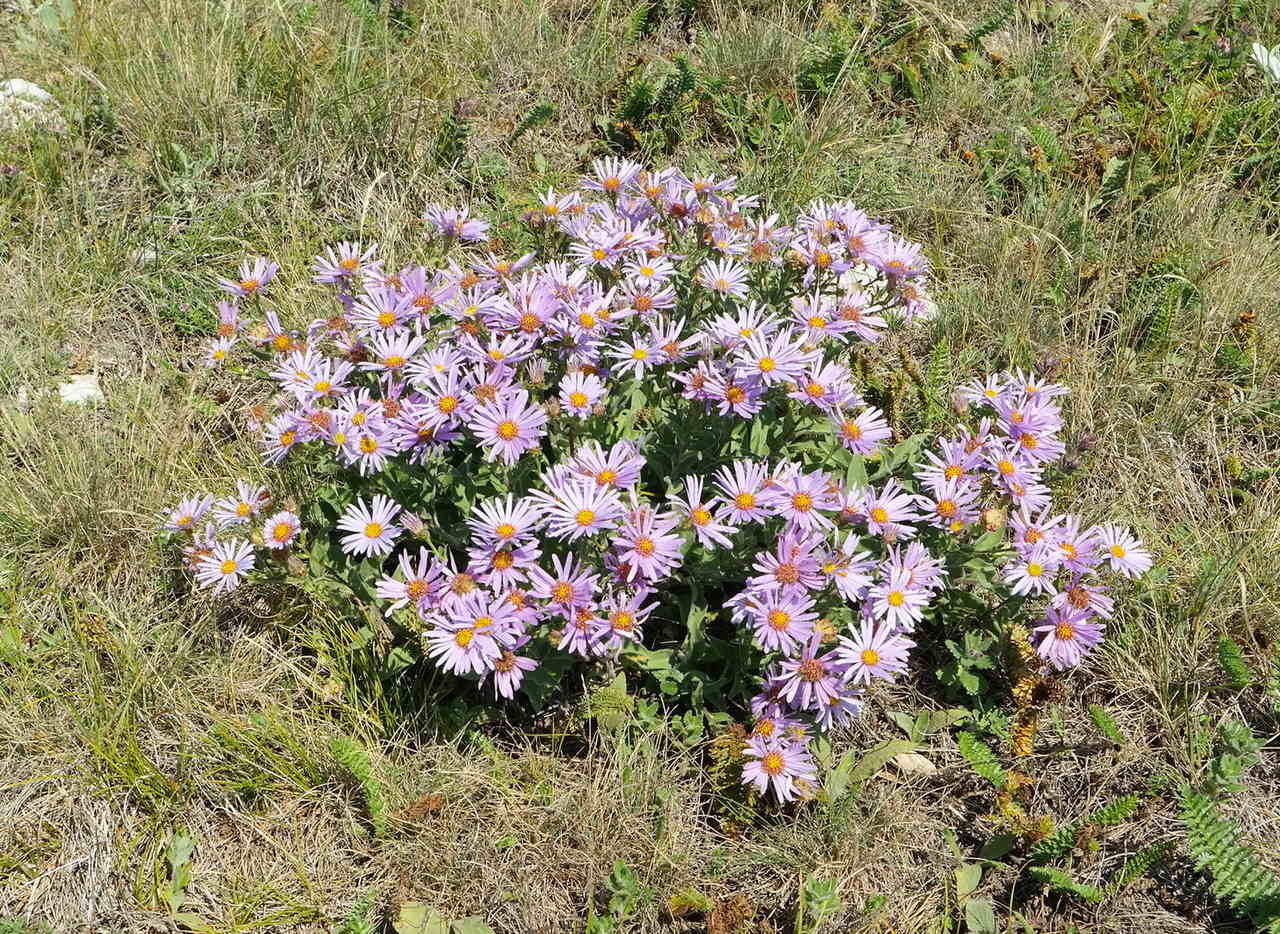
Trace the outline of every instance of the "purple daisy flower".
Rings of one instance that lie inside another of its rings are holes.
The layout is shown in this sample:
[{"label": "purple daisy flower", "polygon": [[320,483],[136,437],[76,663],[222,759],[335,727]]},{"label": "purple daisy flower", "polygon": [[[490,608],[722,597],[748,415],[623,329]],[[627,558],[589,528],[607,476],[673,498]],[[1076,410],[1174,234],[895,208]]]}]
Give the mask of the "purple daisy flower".
[{"label": "purple daisy flower", "polygon": [[1080,664],[1086,654],[1102,641],[1104,634],[1104,625],[1090,619],[1086,613],[1072,609],[1064,611],[1052,607],[1047,613],[1042,624],[1035,627],[1034,632],[1041,635],[1036,651],[1055,668],[1061,670]]},{"label": "purple daisy flower", "polygon": [[725,298],[746,299],[747,293],[748,269],[740,263],[732,259],[726,258],[718,260],[709,260],[698,269],[696,280],[701,286]]},{"label": "purple daisy flower", "polygon": [[510,700],[521,685],[525,674],[536,669],[539,663],[534,659],[516,654],[512,648],[504,648],[498,657],[492,660],[492,673],[495,696]]},{"label": "purple daisy flower", "polygon": [[571,541],[613,528],[624,510],[615,490],[609,486],[603,486],[584,478],[575,478],[559,484],[550,492],[535,490],[530,495],[542,508],[548,534]]},{"label": "purple daisy flower", "polygon": [[274,550],[282,550],[291,546],[300,533],[301,525],[299,518],[296,514],[290,511],[281,511],[272,515],[264,521],[261,531],[262,537],[265,547]]},{"label": "purple daisy flower", "polygon": [[830,518],[822,514],[819,510],[833,510],[835,503],[832,485],[828,478],[820,474],[797,473],[778,481],[773,494],[772,507],[775,513],[786,519],[789,527],[807,532],[829,528],[834,524]]},{"label": "purple daisy flower", "polygon": [[214,502],[214,496],[210,494],[204,494],[184,498],[171,510],[163,526],[165,530],[172,532],[194,532],[198,522],[211,507]]},{"label": "purple daisy flower", "polygon": [[687,524],[693,531],[699,543],[704,547],[710,549],[717,547],[732,547],[731,535],[735,530],[732,526],[722,523],[715,514],[713,506],[703,500],[703,480],[695,475],[685,476],[683,497],[672,498],[672,506],[678,515],[683,516]]},{"label": "purple daisy flower", "polygon": [[804,791],[817,780],[817,770],[812,758],[802,745],[756,736],[749,739],[744,753],[748,758],[743,766],[742,779],[743,784],[752,785],[761,796],[770,790],[779,802],[786,803],[795,799],[799,782]]},{"label": "purple daisy flower", "polygon": [[1131,578],[1139,576],[1151,568],[1153,564],[1153,559],[1140,540],[1124,527],[1116,524],[1104,524],[1096,528],[1095,536],[1111,569]]},{"label": "purple daisy flower", "polygon": [[259,295],[275,277],[279,270],[278,264],[261,257],[245,258],[240,267],[238,280],[219,278],[216,283],[224,291],[238,298],[246,298]]},{"label": "purple daisy flower", "polygon": [[778,589],[789,595],[803,595],[806,591],[820,589],[824,582],[814,550],[821,538],[804,536],[791,532],[784,532],[779,538],[773,551],[763,552],[757,555],[753,566],[757,573],[749,582],[754,591]]},{"label": "purple daisy flower", "polygon": [[477,409],[470,422],[470,427],[486,450],[486,458],[498,456],[508,465],[513,464],[522,454],[536,446],[543,435],[548,417],[541,407],[530,402],[528,393],[523,389],[518,389],[505,400],[496,400]]},{"label": "purple daisy flower", "polygon": [[889,627],[878,627],[864,620],[859,629],[850,636],[841,637],[836,648],[836,658],[848,667],[846,677],[850,682],[868,684],[873,677],[893,681],[897,675],[905,672],[909,651],[916,644],[905,636],[897,634]]},{"label": "purple daisy flower", "polygon": [[252,545],[248,541],[240,540],[213,543],[210,553],[199,560],[196,566],[195,576],[198,583],[202,588],[212,587],[214,595],[231,591],[238,587],[246,573],[254,567],[254,553]]},{"label": "purple daisy flower", "polygon": [[801,646],[797,657],[784,657],[778,665],[782,684],[781,699],[801,710],[819,710],[841,693],[845,670],[833,651],[819,654],[821,643],[821,633],[816,630],[807,643]]},{"label": "purple daisy flower", "polygon": [[765,521],[769,516],[773,497],[772,492],[764,490],[765,471],[762,465],[749,461],[736,461],[732,466],[726,465],[717,470],[715,478],[720,495],[719,502],[724,505],[730,522],[737,524]]},{"label": "purple daisy flower", "polygon": [[621,566],[627,568],[625,576],[629,583],[637,578],[648,583],[654,583],[671,575],[681,565],[683,541],[681,537],[672,533],[679,521],[669,514],[660,516],[651,508],[638,502],[633,491],[631,504],[611,541],[614,552]]},{"label": "purple daisy flower", "polygon": [[1057,592],[1054,577],[1059,563],[1057,553],[1049,546],[1043,543],[1036,546],[1027,554],[1007,564],[1003,570],[1002,579],[1011,585],[1011,592],[1016,595],[1053,594]]},{"label": "purple daisy flower", "polygon": [[565,376],[560,385],[559,398],[563,409],[578,418],[585,418],[591,415],[593,409],[604,397],[606,393],[605,385],[597,375],[576,371]]},{"label": "purple daisy flower", "polygon": [[493,545],[504,545],[529,539],[535,534],[542,521],[542,514],[538,505],[530,498],[516,499],[514,495],[508,493],[505,497],[486,500],[475,508],[467,521],[473,537],[483,543]]},{"label": "purple daisy flower", "polygon": [[808,642],[812,635],[817,617],[812,600],[805,595],[788,594],[782,591],[769,591],[757,596],[755,604],[748,617],[757,643],[766,651],[778,651],[788,655],[794,653],[800,644]]},{"label": "purple daisy flower", "polygon": [[420,548],[416,563],[406,551],[400,554],[398,564],[398,575],[385,576],[376,583],[375,592],[379,599],[390,601],[385,613],[389,616],[397,610],[410,605],[421,611],[428,609],[436,600],[444,584],[442,571],[437,561],[425,548]]},{"label": "purple daisy flower", "polygon": [[871,611],[877,619],[884,620],[892,631],[911,631],[922,618],[930,596],[916,583],[912,581],[910,573],[903,569],[891,574],[886,580],[871,588],[868,595]]},{"label": "purple daisy flower", "polygon": [[253,485],[247,481],[241,480],[236,483],[236,494],[217,501],[213,508],[213,513],[219,524],[224,529],[240,524],[248,523],[258,516],[262,508],[270,502],[270,496],[266,487],[261,485]]},{"label": "purple daisy flower", "polygon": [[312,267],[314,273],[313,280],[318,283],[348,286],[354,281],[368,275],[381,274],[382,261],[375,258],[379,245],[375,243],[362,250],[360,243],[342,241],[335,247],[328,247],[324,255],[316,257]]},{"label": "purple daisy flower", "polygon": [[547,600],[552,607],[566,614],[576,608],[589,606],[593,602],[599,577],[584,566],[580,566],[577,558],[571,554],[564,558],[553,556],[553,572],[548,572],[540,567],[531,568],[529,595],[536,599]]},{"label": "purple daisy flower", "polygon": [[1058,591],[1052,598],[1051,605],[1061,611],[1072,611],[1081,612],[1109,619],[1114,610],[1114,603],[1103,586],[1087,580],[1081,575],[1075,575],[1068,586]]},{"label": "purple daisy flower", "polygon": [[348,533],[341,539],[341,547],[345,554],[380,557],[390,553],[402,529],[393,522],[401,507],[383,494],[376,494],[370,505],[359,499],[347,508],[336,524],[339,529]]},{"label": "purple daisy flower", "polygon": [[868,531],[881,536],[889,541],[913,538],[917,530],[910,523],[919,522],[922,517],[914,509],[915,497],[904,490],[896,479],[890,479],[879,493],[870,487],[865,494],[864,509]]},{"label": "purple daisy flower", "polygon": [[791,330],[786,328],[772,335],[755,334],[737,348],[737,372],[744,377],[757,378],[767,386],[785,382],[794,382],[801,379],[814,353],[804,349]]},{"label": "purple daisy flower", "polygon": [[866,456],[873,453],[879,449],[881,443],[892,436],[892,431],[882,411],[875,407],[869,407],[855,417],[851,417],[838,410],[831,414],[831,420],[840,438],[842,445],[857,454]]}]

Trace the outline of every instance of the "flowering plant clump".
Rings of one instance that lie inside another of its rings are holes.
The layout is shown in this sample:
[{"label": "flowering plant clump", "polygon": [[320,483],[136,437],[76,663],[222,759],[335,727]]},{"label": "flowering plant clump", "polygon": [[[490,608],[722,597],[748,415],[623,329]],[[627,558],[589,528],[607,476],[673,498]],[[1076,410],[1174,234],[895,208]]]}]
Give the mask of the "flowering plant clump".
[{"label": "flowering plant clump", "polygon": [[529,250],[516,257],[469,211],[433,206],[425,212],[435,264],[387,268],[375,245],[342,242],[315,259],[312,278],[336,299],[333,312],[292,331],[269,302],[279,267],[265,259],[247,260],[235,279],[221,279],[220,330],[205,356],[209,366],[229,365],[243,349],[268,370],[279,392],[249,416],[268,464],[304,457],[327,485],[303,511],[277,510],[265,488],[245,482],[223,500],[204,493],[181,500],[164,524],[180,537],[197,585],[218,594],[298,568],[344,583],[356,600],[378,601],[436,667],[506,697],[547,689],[574,663],[613,660],[696,704],[748,710],[754,719],[741,780],[784,801],[809,791],[816,774],[810,736],[857,715],[868,684],[904,675],[919,635],[954,595],[1029,614],[1045,666],[1074,667],[1098,644],[1114,607],[1105,577],[1141,575],[1152,559],[1126,528],[1053,513],[1047,478],[1065,449],[1057,397],[1067,390],[1021,370],[986,376],[960,388],[971,420],[944,438],[898,437],[855,375],[867,345],[933,315],[923,251],[848,202],[815,202],[791,224],[736,191],[734,178],[698,177],[606,158],[570,193],[547,192],[511,236],[527,239]]}]

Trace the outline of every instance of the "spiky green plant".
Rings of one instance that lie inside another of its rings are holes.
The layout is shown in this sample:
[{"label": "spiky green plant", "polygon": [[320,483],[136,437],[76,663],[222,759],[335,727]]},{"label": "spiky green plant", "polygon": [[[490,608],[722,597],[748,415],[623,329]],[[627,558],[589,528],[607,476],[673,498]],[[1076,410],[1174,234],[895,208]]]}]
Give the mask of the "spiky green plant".
[{"label": "spiky green plant", "polygon": [[348,737],[340,735],[331,740],[330,751],[335,761],[352,779],[360,791],[367,817],[376,837],[384,836],[387,828],[387,809],[380,782],[374,774],[367,752],[362,745]]}]

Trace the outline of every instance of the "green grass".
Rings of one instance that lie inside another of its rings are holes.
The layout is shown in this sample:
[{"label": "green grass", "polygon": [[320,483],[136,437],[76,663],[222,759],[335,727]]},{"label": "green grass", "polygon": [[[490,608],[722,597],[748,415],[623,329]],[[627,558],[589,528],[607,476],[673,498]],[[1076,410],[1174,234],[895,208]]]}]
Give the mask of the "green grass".
[{"label": "green grass", "polygon": [[[0,234],[0,906],[0,928],[146,930],[165,917],[166,845],[178,829],[195,840],[184,910],[219,931],[335,929],[368,892],[377,922],[416,900],[453,919],[480,914],[499,932],[577,930],[607,903],[614,861],[624,859],[642,890],[634,930],[792,931],[803,891],[834,882],[841,907],[825,930],[954,930],[965,913],[946,880],[1002,827],[993,797],[944,729],[925,740],[937,773],[901,781],[877,776],[837,801],[739,826],[716,811],[702,755],[659,726],[616,743],[569,719],[525,732],[450,729],[448,711],[422,711],[424,688],[381,679],[381,646],[351,647],[350,624],[320,602],[281,605],[270,593],[234,612],[196,602],[154,532],[154,515],[180,492],[264,473],[232,420],[238,387],[190,368],[196,339],[212,328],[213,276],[251,252],[273,256],[295,277],[326,241],[376,238],[398,260],[415,254],[423,201],[472,199],[496,217],[518,217],[535,191],[564,184],[610,147],[650,161],[735,173],[782,210],[819,196],[851,196],[929,246],[942,316],[912,354],[947,341],[946,377],[1051,359],[1069,387],[1068,434],[1093,438],[1065,492],[1067,504],[1132,523],[1160,560],[1153,583],[1122,605],[1098,660],[1047,704],[1017,806],[1066,827],[1131,791],[1144,805],[1071,865],[1074,882],[1101,888],[1132,853],[1179,837],[1178,782],[1203,778],[1217,723],[1242,718],[1270,745],[1225,811],[1274,871],[1280,841],[1277,701],[1264,688],[1280,667],[1279,517],[1280,97],[1247,61],[1250,41],[1280,42],[1276,0],[1141,4],[767,3],[456,2],[83,0],[65,22],[0,12],[0,76],[33,79],[59,97],[69,132],[0,134]],[[1246,930],[1179,849],[1152,877],[1096,905],[1039,889],[997,865],[980,884],[1003,922],[1012,904],[1033,930]],[[901,736],[885,713],[938,707],[942,695],[928,686],[879,691],[839,753]],[[342,736],[366,749],[386,815],[385,833],[371,834],[368,799],[334,763],[331,744]],[[108,401],[90,410],[60,405],[52,390],[71,373],[98,373]],[[667,899],[694,890],[714,905],[709,920],[672,919]],[[1218,644],[1229,634],[1254,681],[1221,673]],[[1102,706],[1125,741],[1116,745],[1093,726],[1088,706]],[[998,713],[985,739],[1010,764]]]}]

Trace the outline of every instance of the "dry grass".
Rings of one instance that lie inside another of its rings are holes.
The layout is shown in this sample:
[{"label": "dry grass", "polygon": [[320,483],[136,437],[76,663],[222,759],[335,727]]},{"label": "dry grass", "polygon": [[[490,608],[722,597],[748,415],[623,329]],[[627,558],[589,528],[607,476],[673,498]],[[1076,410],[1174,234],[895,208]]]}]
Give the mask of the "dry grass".
[{"label": "dry grass", "polygon": [[[1258,95],[1243,77],[1220,92],[1196,134],[1173,133],[1170,97],[1115,91],[1128,69],[1174,90],[1196,77],[1152,38],[1174,13],[1156,3],[1149,31],[1130,24],[1125,3],[1079,5],[1056,27],[1019,15],[984,41],[1004,62],[964,63],[956,40],[995,8],[920,2],[847,14],[805,3],[699,3],[688,28],[672,15],[641,39],[628,30],[632,6],[578,2],[408,2],[417,23],[402,33],[368,2],[84,0],[66,29],[16,42],[24,21],[0,8],[0,78],[18,74],[52,89],[75,120],[69,134],[0,137],[0,160],[21,170],[0,188],[0,864],[0,913],[59,931],[163,930],[164,847],[178,829],[197,841],[186,906],[218,931],[334,931],[355,900],[371,892],[380,919],[403,901],[426,900],[452,918],[481,913],[498,932],[577,931],[617,858],[626,861],[652,896],[628,930],[705,930],[707,921],[670,919],[667,898],[693,887],[723,907],[750,905],[756,931],[790,930],[803,879],[835,880],[844,906],[831,931],[937,930],[957,913],[950,874],[998,829],[991,794],[943,733],[928,738],[933,776],[882,775],[851,796],[731,832],[711,809],[703,762],[662,732],[609,740],[437,731],[369,686],[328,610],[265,604],[217,614],[194,602],[153,534],[153,515],[182,491],[262,471],[219,404],[234,387],[191,373],[189,339],[209,326],[210,276],[252,250],[299,271],[323,242],[344,236],[380,239],[393,256],[412,254],[421,202],[470,194],[496,213],[517,214],[529,192],[566,181],[601,145],[596,116],[611,113],[631,65],[654,68],[685,54],[702,73],[703,101],[680,116],[673,152],[653,157],[736,172],[783,206],[820,194],[851,194],[931,246],[944,314],[933,337],[951,341],[956,376],[1048,353],[1071,388],[1070,433],[1097,439],[1067,490],[1067,506],[1132,522],[1161,559],[1158,583],[1124,603],[1104,652],[1050,705],[1028,773],[1027,812],[1069,822],[1124,791],[1142,792],[1144,808],[1074,868],[1080,882],[1100,883],[1138,846],[1182,838],[1173,786],[1203,774],[1215,725],[1241,718],[1270,744],[1229,810],[1262,854],[1280,854],[1280,725],[1261,688],[1221,691],[1216,642],[1229,632],[1260,674],[1280,666],[1280,589],[1274,581],[1280,473],[1244,479],[1280,462],[1274,310],[1280,303],[1276,172],[1238,176],[1268,124],[1197,150],[1212,123]],[[1032,930],[1207,931],[1234,924],[1183,859],[1097,908],[1015,884],[1012,871],[992,869],[982,893],[1018,910]],[[335,770],[327,744],[340,733],[367,744],[393,816],[387,839],[371,840],[358,798]],[[1161,347],[1142,344],[1150,304],[1134,284],[1167,273],[1169,256],[1196,294]],[[1026,157],[1026,126],[1052,126],[1069,151],[1052,171],[992,187],[980,168]],[[897,732],[884,713],[939,706],[933,689],[880,691],[869,715],[837,748],[862,750]],[[1155,189],[1097,202],[1105,158],[1137,143],[1159,167]],[[925,69],[923,100],[884,82],[878,40],[911,15],[921,27],[893,49]],[[841,22],[852,56],[825,97],[797,87]],[[463,168],[436,162],[437,128],[461,99],[474,111]],[[90,410],[61,405],[50,392],[69,372],[99,374],[108,402]],[[745,101],[762,127],[770,95],[788,114],[750,145],[726,111]],[[1083,709],[1102,703],[1129,739],[1119,750],[1099,743]],[[510,144],[507,135],[536,100],[555,104],[554,119]],[[1240,22],[1277,23],[1276,4],[1263,0],[1223,19],[1243,43]],[[1249,349],[1248,373],[1224,372],[1219,348],[1239,342]]]}]

